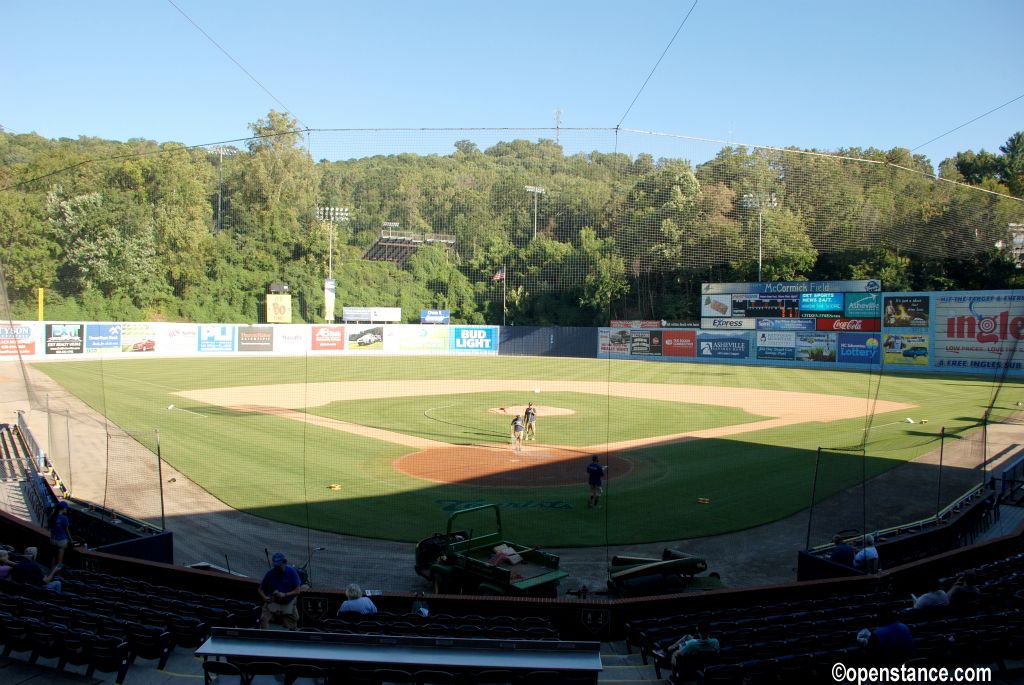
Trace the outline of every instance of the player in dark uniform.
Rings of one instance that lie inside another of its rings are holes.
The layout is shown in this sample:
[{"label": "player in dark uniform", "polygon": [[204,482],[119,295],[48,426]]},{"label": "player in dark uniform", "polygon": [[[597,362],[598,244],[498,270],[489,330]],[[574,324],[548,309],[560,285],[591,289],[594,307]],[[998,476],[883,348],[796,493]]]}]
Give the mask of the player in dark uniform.
[{"label": "player in dark uniform", "polygon": [[521,415],[516,414],[511,424],[512,445],[515,451],[522,451],[522,445],[524,430],[524,423]]},{"label": "player in dark uniform", "polygon": [[525,411],[526,433],[526,440],[536,440],[536,421],[537,413],[533,403],[530,402]]},{"label": "player in dark uniform", "polygon": [[588,508],[598,508],[600,496],[603,494],[602,479],[606,473],[606,468],[600,464],[598,456],[594,455],[591,462],[587,467],[588,480],[590,489],[590,494],[588,504]]}]

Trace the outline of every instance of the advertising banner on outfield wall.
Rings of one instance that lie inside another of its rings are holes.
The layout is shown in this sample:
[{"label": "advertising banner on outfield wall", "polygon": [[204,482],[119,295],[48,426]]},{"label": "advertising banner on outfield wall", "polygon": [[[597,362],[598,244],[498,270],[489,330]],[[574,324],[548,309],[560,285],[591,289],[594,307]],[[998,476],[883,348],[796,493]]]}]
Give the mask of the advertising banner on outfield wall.
[{"label": "advertising banner on outfield wall", "polygon": [[1007,291],[975,291],[933,294],[934,306],[934,367],[941,369],[981,372],[1005,369],[1018,373],[1024,370],[1024,294]]},{"label": "advertising banner on outfield wall", "polygon": [[772,319],[768,318],[758,318],[756,321],[756,330],[762,331],[812,331],[816,330],[816,320],[809,318],[805,319],[795,318]]},{"label": "advertising banner on outfield wall", "polygon": [[735,318],[707,317],[701,319],[701,329],[708,330],[754,330],[756,327],[756,319],[750,318]]},{"label": "advertising banner on outfield wall", "polygon": [[881,360],[881,333],[839,333],[837,340],[838,350],[837,361],[840,363],[874,365],[879,364]]},{"label": "advertising banner on outfield wall", "polygon": [[666,330],[662,332],[663,338],[663,355],[670,357],[689,357],[691,358],[696,356],[696,331],[690,330]]},{"label": "advertising banner on outfield wall", "polygon": [[345,349],[345,326],[326,325],[320,326],[312,326],[311,351],[340,351]]},{"label": "advertising banner on outfield wall", "polygon": [[762,331],[755,334],[756,352],[756,358],[763,360],[795,360],[796,332],[782,332]]},{"label": "advertising banner on outfield wall", "polygon": [[121,351],[121,342],[122,324],[116,323],[94,323],[85,325],[85,353],[94,354]]},{"label": "advertising banner on outfield wall", "polygon": [[613,320],[609,323],[611,328],[649,329],[654,328],[658,328],[661,326],[661,322],[656,320]]},{"label": "advertising banner on outfield wall", "polygon": [[929,295],[885,295],[883,305],[883,321],[886,328],[929,328]]},{"label": "advertising banner on outfield wall", "polygon": [[386,327],[384,333],[384,349],[388,352],[412,354],[444,353],[448,350],[449,328],[443,325],[428,324],[426,325],[399,325]]},{"label": "advertising banner on outfield wall", "polygon": [[126,323],[122,324],[121,345],[121,351],[133,353],[153,352],[157,351],[158,345],[157,339],[154,330],[154,324],[144,323]]},{"label": "advertising banner on outfield wall", "polygon": [[[289,325],[276,325],[272,327],[274,339],[274,353],[293,356],[303,354],[313,349],[312,344],[312,333],[313,327],[302,324],[293,324]],[[339,335],[339,340],[343,336]]]},{"label": "advertising banner on outfield wall", "polygon": [[697,357],[704,359],[747,359],[750,355],[750,334],[743,332],[702,332],[697,334]]},{"label": "advertising banner on outfield wall", "polygon": [[888,365],[929,366],[929,336],[925,334],[885,333],[882,337],[882,345],[883,363]]},{"label": "advertising banner on outfield wall", "polygon": [[199,326],[198,337],[198,351],[202,353],[211,352],[233,352],[235,348],[235,325],[217,325],[203,324]]},{"label": "advertising banner on outfield wall", "polygon": [[847,318],[880,318],[882,310],[882,294],[877,293],[845,293],[844,298],[844,310],[843,315]]},{"label": "advertising banner on outfield wall", "polygon": [[631,356],[662,356],[662,332],[659,330],[630,330],[630,338],[629,351]]},{"label": "advertising banner on outfield wall", "polygon": [[450,331],[450,340],[449,351],[457,353],[498,354],[499,332],[498,327],[476,326],[451,326]]},{"label": "advertising banner on outfield wall", "polygon": [[273,328],[270,326],[238,326],[237,331],[237,350],[240,352],[272,352],[274,349],[274,341]]},{"label": "advertising banner on outfield wall", "polygon": [[880,319],[876,318],[863,319],[859,318],[854,319],[846,318],[819,318],[815,320],[815,329],[819,331],[850,332],[872,332],[880,330]]},{"label": "advertising banner on outfield wall", "polygon": [[27,323],[11,325],[0,325],[0,357],[11,356],[34,356],[36,352],[36,340],[34,326]]},{"label": "advertising banner on outfield wall", "polygon": [[160,354],[170,354],[177,355],[194,354],[198,348],[198,328],[197,324],[177,323],[154,324],[157,337],[157,347]]},{"label": "advertising banner on outfield wall", "polygon": [[843,293],[827,292],[813,292],[811,293],[801,293],[799,303],[799,317],[804,318],[841,318],[844,310],[844,302]]},{"label": "advertising banner on outfield wall", "polygon": [[701,309],[701,319],[711,317],[728,317],[732,316],[731,295],[707,295],[702,298]]},{"label": "advertising banner on outfield wall", "polygon": [[795,356],[796,360],[816,363],[835,362],[837,353],[836,348],[836,333],[819,333],[802,333],[797,336],[796,352]]},{"label": "advertising banner on outfield wall", "polygon": [[346,346],[349,351],[384,351],[384,325],[356,325],[350,324],[345,327]]},{"label": "advertising banner on outfield wall", "polygon": [[61,355],[82,354],[84,347],[83,331],[84,326],[80,323],[62,323],[58,324],[45,324],[45,355]]},{"label": "advertising banner on outfield wall", "polygon": [[628,356],[630,345],[631,336],[629,329],[614,328],[610,329],[601,327],[598,331],[598,357],[605,356],[623,354]]}]

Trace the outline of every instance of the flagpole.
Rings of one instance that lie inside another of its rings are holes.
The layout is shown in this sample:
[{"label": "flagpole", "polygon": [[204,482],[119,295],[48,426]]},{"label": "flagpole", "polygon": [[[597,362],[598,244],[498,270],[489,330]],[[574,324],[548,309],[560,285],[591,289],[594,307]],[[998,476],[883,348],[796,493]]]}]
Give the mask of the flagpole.
[{"label": "flagpole", "polygon": [[502,270],[503,278],[502,277],[503,299],[502,326],[506,326],[506,292],[507,274],[507,270],[503,264]]}]

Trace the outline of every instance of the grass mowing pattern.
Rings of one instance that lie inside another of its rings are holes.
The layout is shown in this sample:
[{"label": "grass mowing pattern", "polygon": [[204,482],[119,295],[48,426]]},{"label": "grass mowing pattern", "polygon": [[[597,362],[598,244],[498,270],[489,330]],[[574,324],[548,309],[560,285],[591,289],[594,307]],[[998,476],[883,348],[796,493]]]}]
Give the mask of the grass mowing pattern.
[{"label": "grass mowing pattern", "polygon": [[[538,432],[542,443],[564,446],[588,446],[608,441],[615,442],[757,421],[762,418],[734,408],[652,400],[629,399],[629,421],[609,419],[607,397],[582,393],[546,392],[539,395],[527,395],[539,404],[574,410],[574,415],[544,416],[542,412],[538,419]],[[454,444],[508,444],[513,414],[496,414],[488,410],[516,403],[524,405],[522,393],[495,392],[394,398],[387,400],[385,413],[377,402],[340,401],[308,409],[313,414]],[[614,398],[616,404],[624,398]]]},{"label": "grass mowing pattern", "polygon": [[[411,449],[272,416],[232,411],[182,400],[174,391],[240,385],[365,380],[401,384],[407,379],[432,379],[458,390],[458,380],[484,378],[619,381],[776,389],[863,397],[866,416],[875,397],[918,404],[917,416],[931,419],[927,427],[902,425],[903,416],[875,415],[867,443],[869,473],[879,472],[934,448],[940,426],[959,431],[978,421],[991,395],[992,383],[970,378],[939,378],[777,368],[557,359],[418,357],[231,358],[92,361],[35,364],[59,383],[121,426],[159,428],[165,459],[230,506],[258,516],[319,529],[371,537],[414,541],[442,528],[450,509],[490,501],[503,506],[503,520],[510,535],[536,545],[558,546],[640,543],[716,534],[758,525],[803,510],[809,502],[816,448],[859,445],[867,422],[861,419],[801,425],[628,452],[635,468],[630,477],[609,483],[607,519],[585,508],[587,493],[582,470],[579,485],[508,491],[426,483],[397,472],[390,463]],[[606,425],[638,426],[649,418],[652,400],[599,397],[592,408],[594,442],[616,439]],[[353,414],[395,430],[398,423],[417,423],[414,410],[384,399],[363,402],[357,413],[349,408],[338,417],[353,422]],[[719,408],[675,404],[672,423],[657,434],[680,432]],[[860,468],[835,467],[830,489],[837,491],[859,481]],[[205,418],[165,409],[171,403],[202,414]],[[552,400],[553,393],[540,396],[545,404],[570,404]],[[712,505],[697,505],[697,497],[710,497]],[[933,491],[922,491],[920,497],[934,499]]]}]

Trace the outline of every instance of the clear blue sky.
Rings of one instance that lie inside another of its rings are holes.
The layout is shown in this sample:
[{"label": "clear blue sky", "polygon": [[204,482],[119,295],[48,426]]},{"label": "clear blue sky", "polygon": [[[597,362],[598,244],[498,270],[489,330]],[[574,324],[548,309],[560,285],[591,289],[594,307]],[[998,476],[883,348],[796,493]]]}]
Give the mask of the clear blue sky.
[{"label": "clear blue sky", "polygon": [[[627,3],[602,1],[440,2],[260,2],[173,0],[309,128],[553,127],[556,107],[565,127],[616,127],[690,7],[692,0]],[[1024,55],[1020,41],[1024,18],[1023,0],[870,0],[859,2],[701,0],[623,123],[624,127],[754,144],[833,150],[842,147],[912,148],[1024,93]],[[0,126],[53,138],[86,135],[122,140],[134,137],[197,144],[244,137],[249,123],[281,107],[165,0],[17,0],[2,5],[5,65],[0,73]],[[962,150],[996,151],[1014,131],[1024,130],[1024,99],[919,150],[935,163]]]}]

